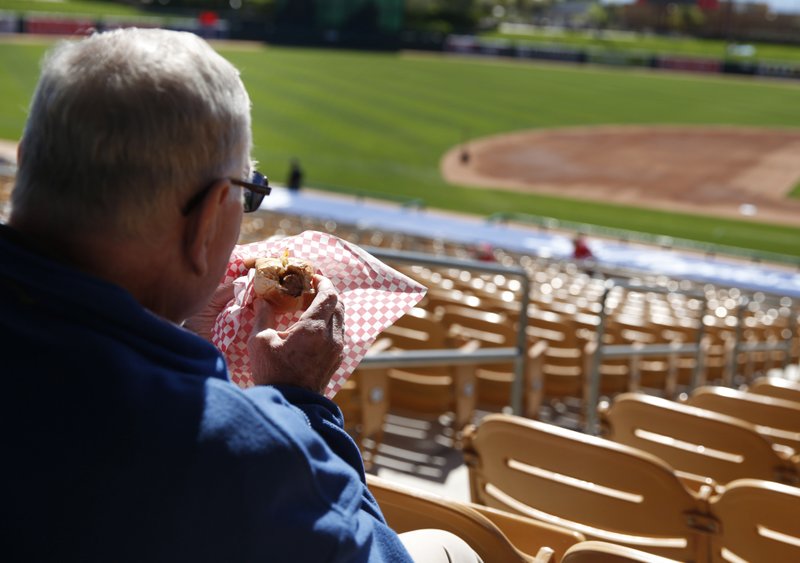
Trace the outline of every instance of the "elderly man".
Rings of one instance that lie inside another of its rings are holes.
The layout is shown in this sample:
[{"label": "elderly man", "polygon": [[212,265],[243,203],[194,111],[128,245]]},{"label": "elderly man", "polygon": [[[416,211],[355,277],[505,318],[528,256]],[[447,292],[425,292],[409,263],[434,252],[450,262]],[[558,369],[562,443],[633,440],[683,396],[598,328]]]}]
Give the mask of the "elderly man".
[{"label": "elderly man", "polygon": [[217,288],[238,235],[243,212],[255,210],[269,189],[263,177],[251,169],[250,101],[235,68],[194,35],[158,30],[125,30],[60,45],[46,58],[19,149],[19,168],[9,225],[0,227],[0,334],[6,403],[2,410],[6,467],[3,500],[8,523],[3,536],[25,560],[94,561],[410,561],[402,540],[387,526],[366,486],[359,452],[342,428],[339,410],[320,394],[338,365],[342,351],[343,309],[329,280],[316,276],[317,297],[298,323],[282,334],[272,330],[270,308],[261,302],[249,347],[256,388],[244,392],[228,382],[224,359],[213,345],[180,325],[204,332],[224,291]]}]

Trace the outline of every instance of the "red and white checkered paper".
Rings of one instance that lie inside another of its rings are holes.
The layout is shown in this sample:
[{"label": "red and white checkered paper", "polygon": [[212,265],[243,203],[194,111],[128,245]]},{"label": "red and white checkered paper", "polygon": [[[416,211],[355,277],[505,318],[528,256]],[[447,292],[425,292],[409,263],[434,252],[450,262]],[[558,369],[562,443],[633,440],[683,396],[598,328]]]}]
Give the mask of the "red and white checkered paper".
[{"label": "red and white checkered paper", "polygon": [[[319,272],[331,280],[345,308],[345,331],[344,360],[333,376],[325,392],[326,397],[333,397],[352,373],[382,331],[402,316],[424,297],[427,288],[381,262],[357,246],[329,234],[313,231],[306,231],[299,235],[281,239],[263,241],[235,247],[223,283],[233,282],[235,297],[217,318],[212,334],[212,342],[226,355],[231,381],[243,388],[254,386],[246,344],[253,328],[254,314],[252,303],[256,296],[253,287],[254,270],[243,265],[246,259],[255,257],[280,256],[287,248],[290,255],[311,261]],[[302,311],[278,315],[275,330],[282,331],[298,320]]]}]

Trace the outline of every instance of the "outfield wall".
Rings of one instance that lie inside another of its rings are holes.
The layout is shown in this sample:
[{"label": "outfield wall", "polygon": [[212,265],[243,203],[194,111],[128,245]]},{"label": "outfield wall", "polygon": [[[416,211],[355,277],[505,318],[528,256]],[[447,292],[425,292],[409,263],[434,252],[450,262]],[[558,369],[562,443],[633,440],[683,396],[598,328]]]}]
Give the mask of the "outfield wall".
[{"label": "outfield wall", "polygon": [[25,33],[41,35],[61,35],[76,36],[85,35],[96,30],[100,31],[131,27],[148,28],[161,28],[191,32],[208,39],[225,39],[230,37],[230,26],[226,20],[217,20],[212,23],[203,23],[197,18],[184,17],[180,18],[135,17],[105,16],[97,19],[85,16],[75,16],[71,17],[60,14],[38,13],[28,13],[21,16],[11,12],[0,12],[0,33]]},{"label": "outfield wall", "polygon": [[452,35],[447,37],[444,47],[445,52],[479,56],[505,57],[519,59],[545,60],[583,64],[588,63],[615,66],[642,67],[666,70],[717,74],[719,73],[795,79],[800,79],[800,65],[786,63],[763,61],[744,61],[682,56],[655,55],[642,51],[612,51],[595,48],[584,49],[552,44],[515,42],[509,40],[463,35]]}]

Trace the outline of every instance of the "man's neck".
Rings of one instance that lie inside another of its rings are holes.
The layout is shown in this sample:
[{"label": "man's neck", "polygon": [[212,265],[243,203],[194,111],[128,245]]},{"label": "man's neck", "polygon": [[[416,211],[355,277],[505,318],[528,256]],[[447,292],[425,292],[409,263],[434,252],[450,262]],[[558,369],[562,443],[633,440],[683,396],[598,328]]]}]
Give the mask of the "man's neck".
[{"label": "man's neck", "polygon": [[171,280],[175,270],[171,244],[163,237],[150,236],[146,239],[119,235],[105,232],[55,233],[50,229],[12,216],[8,225],[22,235],[22,243],[36,253],[118,286],[126,290],[143,306],[156,314],[176,323],[184,319],[180,299],[176,300],[170,289],[176,285]]}]

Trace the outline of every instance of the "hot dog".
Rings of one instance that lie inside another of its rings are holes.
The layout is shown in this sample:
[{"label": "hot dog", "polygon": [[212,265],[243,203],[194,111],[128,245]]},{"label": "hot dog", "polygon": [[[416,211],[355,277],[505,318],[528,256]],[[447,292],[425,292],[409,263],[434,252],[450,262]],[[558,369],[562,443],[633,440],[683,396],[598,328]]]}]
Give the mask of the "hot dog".
[{"label": "hot dog", "polygon": [[289,312],[306,309],[314,298],[315,292],[313,285],[314,266],[309,261],[289,256],[288,249],[282,256],[257,258],[255,263],[256,271],[254,282],[254,289],[257,295],[271,303],[276,312]]}]

